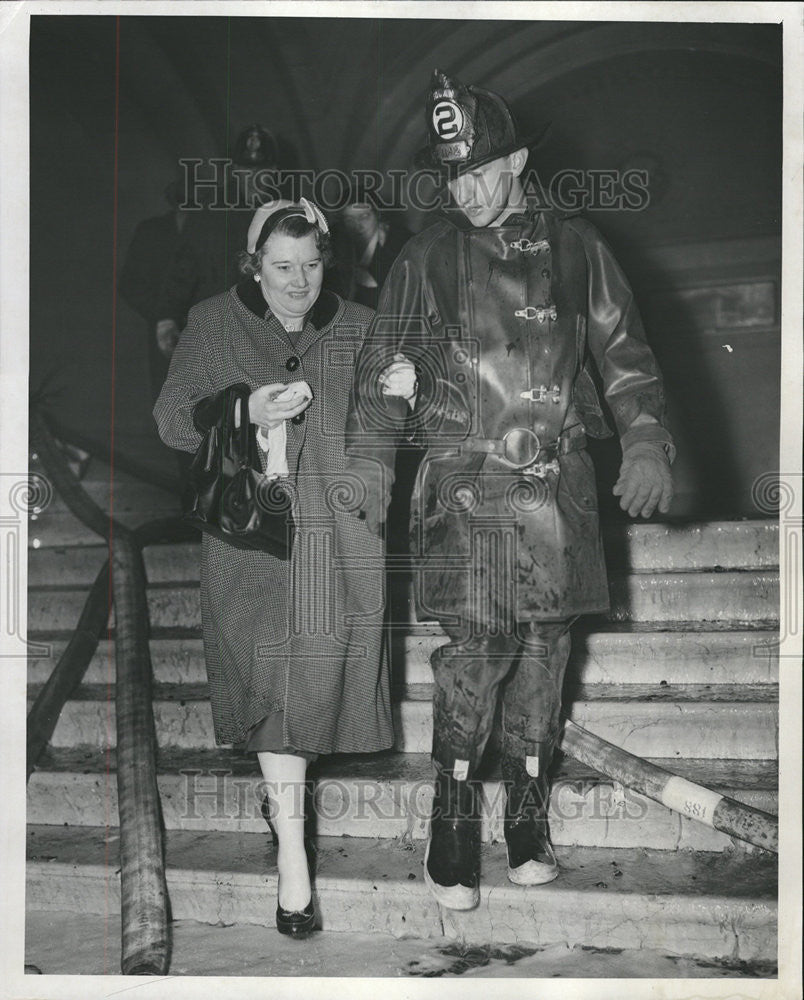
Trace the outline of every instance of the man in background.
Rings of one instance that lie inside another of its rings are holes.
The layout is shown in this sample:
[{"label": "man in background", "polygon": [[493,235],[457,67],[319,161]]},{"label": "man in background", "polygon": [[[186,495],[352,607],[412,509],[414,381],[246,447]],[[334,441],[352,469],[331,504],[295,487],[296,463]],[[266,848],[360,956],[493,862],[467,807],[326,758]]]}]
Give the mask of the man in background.
[{"label": "man in background", "polygon": [[152,398],[157,398],[166,377],[175,341],[160,315],[166,281],[179,245],[187,216],[179,209],[181,183],[175,180],[165,188],[165,197],[170,207],[168,212],[144,220],[138,224],[125,258],[118,285],[121,297],[146,322],[148,358]]},{"label": "man in background", "polygon": [[[157,329],[161,348],[170,357],[192,306],[227,289],[238,282],[237,254],[246,246],[248,228],[256,210],[262,203],[278,197],[273,183],[278,166],[278,154],[276,139],[265,127],[254,124],[246,127],[237,137],[232,154],[232,163],[222,187],[213,197],[205,196],[203,209],[185,211],[186,223],[165,277],[158,307]],[[193,191],[186,191],[188,202],[200,201]]]}]

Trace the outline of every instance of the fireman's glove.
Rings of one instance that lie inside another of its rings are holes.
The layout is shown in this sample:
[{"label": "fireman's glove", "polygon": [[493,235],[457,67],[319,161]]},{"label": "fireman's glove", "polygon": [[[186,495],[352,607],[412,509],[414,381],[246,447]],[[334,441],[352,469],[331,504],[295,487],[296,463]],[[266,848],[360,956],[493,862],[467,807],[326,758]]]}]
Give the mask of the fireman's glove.
[{"label": "fireman's glove", "polygon": [[649,518],[658,507],[659,513],[668,513],[673,496],[673,485],[670,463],[664,445],[658,442],[636,442],[625,449],[618,480],[613,489],[613,494],[620,497],[620,507],[633,517],[640,515],[644,518]]}]

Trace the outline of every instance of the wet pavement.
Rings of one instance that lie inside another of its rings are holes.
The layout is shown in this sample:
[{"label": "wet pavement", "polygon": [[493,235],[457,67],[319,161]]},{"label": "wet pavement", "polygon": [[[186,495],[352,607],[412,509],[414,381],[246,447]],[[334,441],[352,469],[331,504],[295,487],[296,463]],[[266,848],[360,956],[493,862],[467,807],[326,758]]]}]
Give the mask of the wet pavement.
[{"label": "wet pavement", "polygon": [[[459,942],[398,938],[383,934],[319,933],[304,941],[289,940],[270,928],[247,925],[220,926],[184,920],[174,922],[171,976],[276,977],[562,978],[671,979],[740,977],[767,978],[775,976],[775,969],[763,963],[733,963],[671,956],[644,950],[576,948],[554,945],[540,949],[516,945],[462,946]],[[119,975],[120,964],[120,915],[99,916],[60,912],[34,911],[27,914],[25,961],[45,975]]]}]

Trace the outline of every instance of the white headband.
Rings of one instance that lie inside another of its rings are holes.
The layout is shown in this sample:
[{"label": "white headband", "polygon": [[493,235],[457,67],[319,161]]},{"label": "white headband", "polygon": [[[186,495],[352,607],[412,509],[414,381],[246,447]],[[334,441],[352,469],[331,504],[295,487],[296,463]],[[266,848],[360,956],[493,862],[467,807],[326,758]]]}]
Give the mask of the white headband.
[{"label": "white headband", "polygon": [[247,238],[247,252],[251,254],[256,253],[257,243],[267,220],[277,212],[293,209],[298,211],[288,212],[285,217],[291,217],[297,215],[304,218],[311,224],[315,225],[324,233],[329,233],[329,228],[325,217],[317,205],[302,197],[298,203],[283,199],[267,203],[259,208],[256,212],[249,227]]}]

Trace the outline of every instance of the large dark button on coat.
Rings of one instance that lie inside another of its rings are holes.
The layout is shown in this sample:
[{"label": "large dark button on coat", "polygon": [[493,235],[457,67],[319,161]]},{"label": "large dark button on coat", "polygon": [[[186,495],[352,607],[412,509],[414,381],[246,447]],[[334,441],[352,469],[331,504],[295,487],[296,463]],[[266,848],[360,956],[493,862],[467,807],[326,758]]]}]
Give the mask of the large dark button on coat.
[{"label": "large dark button on coat", "polygon": [[304,411],[297,414],[292,418],[291,417],[291,422],[295,424],[301,424],[305,419],[305,413]]},{"label": "large dark button on coat", "polygon": [[295,371],[299,367],[300,363],[299,358],[295,356],[291,356],[286,360],[285,365],[286,369],[291,372]]}]

